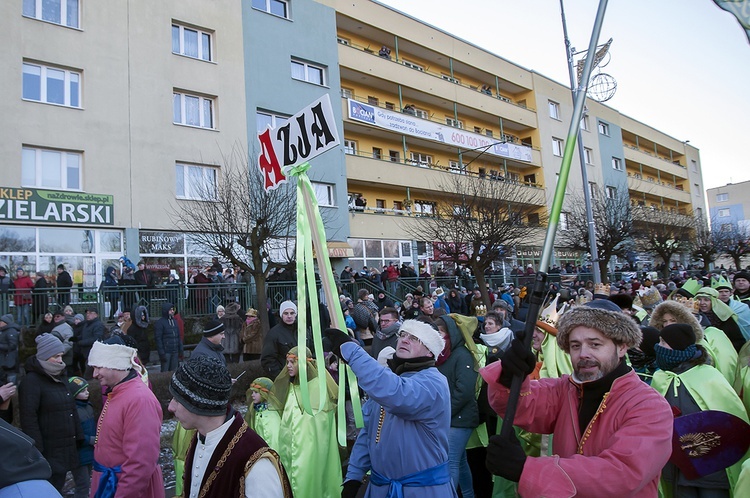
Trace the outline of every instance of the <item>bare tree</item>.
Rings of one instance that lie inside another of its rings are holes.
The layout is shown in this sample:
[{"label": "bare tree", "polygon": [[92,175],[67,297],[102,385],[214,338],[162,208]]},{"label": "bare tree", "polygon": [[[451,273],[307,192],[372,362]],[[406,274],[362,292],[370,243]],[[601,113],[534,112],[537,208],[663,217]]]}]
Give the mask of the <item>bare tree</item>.
[{"label": "bare tree", "polygon": [[484,276],[494,261],[501,259],[513,246],[530,239],[539,223],[538,211],[545,205],[543,191],[519,183],[482,177],[446,173],[442,180],[436,181],[434,190],[440,193],[433,217],[420,218],[420,223],[402,227],[418,240],[435,242],[444,256],[458,264],[464,263],[472,270],[482,294],[483,301],[489,308],[489,299]]},{"label": "bare tree", "polygon": [[[721,241],[719,237],[720,233],[711,230],[705,219],[701,215],[696,215],[694,222],[695,232],[693,240],[692,249],[691,253],[694,259],[702,261],[704,269],[708,270],[710,265],[713,263],[721,251],[720,245]],[[711,226],[716,226],[713,222]]]},{"label": "bare tree", "polygon": [[693,243],[695,229],[693,217],[680,213],[675,210],[659,209],[653,209],[649,207],[639,207],[634,210],[634,237],[637,247],[642,251],[647,252],[661,259],[664,264],[663,276],[668,279],[670,272],[670,263],[672,256],[689,251]]},{"label": "bare tree", "polygon": [[750,253],[750,234],[747,228],[741,227],[734,223],[722,225],[717,234],[719,245],[720,253],[728,257],[732,258],[736,269],[742,269],[742,258]]},{"label": "bare tree", "polygon": [[[633,247],[632,236],[633,225],[630,200],[626,188],[617,188],[613,196],[608,196],[604,190],[594,190],[591,202],[592,212],[596,236],[599,269],[603,279],[607,279],[608,271],[607,265],[613,256],[625,257]],[[567,229],[561,229],[557,235],[557,239],[561,245],[584,252],[590,252],[588,224],[583,193],[571,196],[568,202],[570,209],[567,215]]]},{"label": "bare tree", "polygon": [[240,153],[235,153],[228,159],[224,158],[225,165],[216,184],[195,183],[190,186],[201,201],[179,201],[170,214],[172,221],[186,231],[191,232],[193,240],[249,273],[255,282],[258,304],[261,309],[259,315],[264,333],[269,327],[268,314],[264,312],[267,299],[266,290],[266,276],[273,269],[283,267],[289,263],[282,261],[272,261],[271,256],[275,249],[288,248],[287,242],[294,234],[296,226],[296,188],[291,181],[267,193],[263,190],[264,179],[256,166]]}]

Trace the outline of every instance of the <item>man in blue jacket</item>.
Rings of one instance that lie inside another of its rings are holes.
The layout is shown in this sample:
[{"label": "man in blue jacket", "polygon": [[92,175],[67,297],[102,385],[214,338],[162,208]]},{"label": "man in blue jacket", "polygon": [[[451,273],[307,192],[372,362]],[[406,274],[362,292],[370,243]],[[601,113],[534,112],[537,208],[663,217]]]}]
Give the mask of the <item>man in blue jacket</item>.
[{"label": "man in blue jacket", "polygon": [[177,321],[174,319],[175,307],[170,303],[165,303],[162,307],[162,317],[155,323],[155,340],[161,365],[161,372],[173,371],[177,369],[179,360],[183,353],[183,346]]}]

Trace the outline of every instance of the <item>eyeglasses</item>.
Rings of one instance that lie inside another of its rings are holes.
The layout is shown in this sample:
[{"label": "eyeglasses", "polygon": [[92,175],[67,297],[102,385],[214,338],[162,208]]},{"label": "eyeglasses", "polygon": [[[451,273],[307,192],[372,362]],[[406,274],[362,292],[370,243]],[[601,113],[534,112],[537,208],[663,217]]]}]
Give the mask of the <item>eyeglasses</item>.
[{"label": "eyeglasses", "polygon": [[380,318],[379,322],[382,323],[391,323],[397,321],[389,318]]},{"label": "eyeglasses", "polygon": [[415,336],[404,331],[400,331],[398,334],[399,338],[407,340],[412,343],[421,343],[421,341]]}]

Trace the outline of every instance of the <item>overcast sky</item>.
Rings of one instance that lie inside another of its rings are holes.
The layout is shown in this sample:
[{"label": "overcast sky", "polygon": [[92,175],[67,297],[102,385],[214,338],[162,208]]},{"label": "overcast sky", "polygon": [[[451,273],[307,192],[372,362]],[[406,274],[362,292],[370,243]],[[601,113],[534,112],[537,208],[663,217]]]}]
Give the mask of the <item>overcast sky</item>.
[{"label": "overcast sky", "polygon": [[[609,0],[599,43],[612,38],[611,61],[602,71],[612,75],[618,82],[617,93],[608,105],[679,140],[687,140],[700,150],[704,184],[708,188],[750,180],[750,161],[748,151],[750,139],[750,46],[744,31],[733,16],[717,7],[712,0]],[[386,4],[492,52],[508,60],[567,85],[569,81],[566,63],[559,0],[379,0]],[[566,0],[565,5],[569,37],[577,51],[587,49],[599,0]]]}]

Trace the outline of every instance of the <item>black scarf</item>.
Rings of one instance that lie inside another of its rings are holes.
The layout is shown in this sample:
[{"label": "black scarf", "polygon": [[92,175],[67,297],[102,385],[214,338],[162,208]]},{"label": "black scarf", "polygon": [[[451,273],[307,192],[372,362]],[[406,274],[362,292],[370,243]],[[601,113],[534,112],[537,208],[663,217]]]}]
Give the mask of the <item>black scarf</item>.
[{"label": "black scarf", "polygon": [[400,375],[406,372],[414,371],[414,372],[435,366],[435,358],[430,356],[429,357],[401,358],[394,355],[394,358],[388,360],[388,364],[392,371],[398,375]]},{"label": "black scarf", "polygon": [[579,417],[579,426],[582,436],[588,425],[597,411],[605,394],[611,390],[612,383],[618,378],[628,373],[632,369],[626,363],[623,357],[618,366],[611,372],[599,379],[593,381],[576,384],[579,390],[579,396],[580,402],[578,411]]}]

